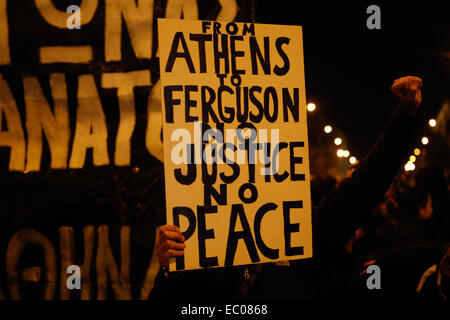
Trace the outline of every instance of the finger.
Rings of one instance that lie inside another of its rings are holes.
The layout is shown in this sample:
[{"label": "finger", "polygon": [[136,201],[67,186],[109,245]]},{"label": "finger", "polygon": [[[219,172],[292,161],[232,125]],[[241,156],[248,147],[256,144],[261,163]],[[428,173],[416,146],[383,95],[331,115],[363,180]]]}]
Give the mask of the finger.
[{"label": "finger", "polygon": [[422,85],[422,82],[420,78],[414,78],[416,79],[411,79],[411,89],[413,90],[417,90],[421,89]]},{"label": "finger", "polygon": [[164,231],[160,233],[160,241],[172,240],[182,242],[186,241],[185,240],[184,236],[181,233],[173,231]]},{"label": "finger", "polygon": [[422,86],[422,79],[416,76],[408,76],[403,78],[402,77],[403,81],[410,90],[417,90],[421,88]]},{"label": "finger", "polygon": [[[160,227],[160,233],[159,237],[162,238],[163,238],[163,240],[169,239],[173,239],[174,237],[180,241],[184,241],[184,237],[181,233],[179,228],[177,226],[171,225],[165,225]],[[173,232],[175,233],[170,233]]]},{"label": "finger", "polygon": [[170,258],[176,256],[183,256],[184,254],[184,250],[168,249],[161,249],[157,251],[157,256],[159,261],[161,265],[168,266]]},{"label": "finger", "polygon": [[406,82],[404,81],[408,79],[408,76],[405,77],[402,77],[395,79],[393,83],[395,84],[401,82]]},{"label": "finger", "polygon": [[393,85],[391,89],[394,94],[401,96],[405,96],[407,93],[407,88],[405,82],[401,81]]},{"label": "finger", "polygon": [[161,256],[160,261],[161,259],[160,263],[166,266],[168,266],[169,262],[169,259],[173,257],[182,256],[184,255],[184,251],[174,250],[170,250],[168,251],[167,251]]},{"label": "finger", "polygon": [[406,77],[402,77],[395,80],[405,80],[409,81],[411,80],[415,81],[419,81],[423,80],[419,77],[415,76],[404,76]]},{"label": "finger", "polygon": [[185,244],[184,243],[180,243],[170,240],[166,240],[161,247],[161,249],[169,250],[173,249],[178,250],[184,250],[185,246]]},{"label": "finger", "polygon": [[166,252],[170,250],[179,250],[183,251],[185,248],[185,244],[183,243],[179,243],[169,240],[167,240],[159,245],[157,248],[157,252],[160,253],[164,254]]},{"label": "finger", "polygon": [[175,250],[184,250],[185,247],[186,249],[186,245],[183,243],[176,242],[171,240],[167,240],[165,241],[159,242],[156,247],[157,252],[165,252],[172,249]]},{"label": "finger", "polygon": [[163,231],[173,231],[181,233],[180,229],[176,226],[167,224],[160,227],[160,229],[161,233]]},{"label": "finger", "polygon": [[403,78],[398,78],[400,79],[396,79],[393,84],[394,87],[400,87],[405,85],[408,81],[407,79]]},{"label": "finger", "polygon": [[182,256],[184,255],[184,251],[178,250],[171,250],[173,249],[170,250],[167,252],[170,258],[171,257]]},{"label": "finger", "polygon": [[422,84],[422,79],[418,77],[414,76],[405,76],[407,77],[402,77],[394,80],[392,86],[394,86],[395,87],[400,85],[403,86],[411,87],[413,85],[417,85],[418,88],[421,88]]},{"label": "finger", "polygon": [[397,82],[393,87],[393,92],[396,94],[405,98],[411,98],[419,88],[419,86],[420,82],[410,77],[408,78],[407,78]]},{"label": "finger", "polygon": [[423,84],[423,82],[421,78],[418,78],[419,84],[419,89],[421,89]]},{"label": "finger", "polygon": [[410,76],[407,78],[413,82],[421,84],[422,83],[422,79],[420,77],[414,76]]},{"label": "finger", "polygon": [[418,90],[415,96],[415,100],[414,98],[416,104],[419,105],[422,101],[422,97],[421,92],[422,91]]}]

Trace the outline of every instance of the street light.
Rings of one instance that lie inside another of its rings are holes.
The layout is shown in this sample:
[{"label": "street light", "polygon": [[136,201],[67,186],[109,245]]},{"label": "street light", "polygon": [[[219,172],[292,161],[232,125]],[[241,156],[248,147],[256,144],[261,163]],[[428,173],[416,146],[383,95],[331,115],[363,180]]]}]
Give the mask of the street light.
[{"label": "street light", "polygon": [[413,163],[409,161],[405,164],[404,168],[406,172],[407,171],[413,171],[415,170],[415,166],[414,163]]},{"label": "street light", "polygon": [[341,145],[342,143],[342,139],[338,137],[334,140],[335,145]]},{"label": "street light", "polygon": [[315,110],[316,109],[316,105],[313,103],[309,103],[307,106],[307,110],[311,112]]}]

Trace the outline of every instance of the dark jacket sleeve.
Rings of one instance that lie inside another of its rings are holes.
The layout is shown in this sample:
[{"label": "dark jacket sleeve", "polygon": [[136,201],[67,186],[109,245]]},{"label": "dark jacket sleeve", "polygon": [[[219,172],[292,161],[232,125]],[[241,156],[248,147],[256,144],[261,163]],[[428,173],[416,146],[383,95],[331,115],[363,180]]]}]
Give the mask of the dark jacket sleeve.
[{"label": "dark jacket sleeve", "polygon": [[152,300],[153,299],[167,299],[171,298],[177,293],[175,279],[167,278],[164,273],[161,267],[156,276],[154,284],[152,289],[149,295],[148,299]]},{"label": "dark jacket sleeve", "polygon": [[159,299],[164,300],[168,299],[175,300],[180,300],[187,299],[196,300],[231,299],[240,297],[240,287],[244,272],[242,265],[234,267],[212,268],[176,272],[170,273],[167,278],[161,268],[155,279],[154,285],[149,295],[148,299]]},{"label": "dark jacket sleeve", "polygon": [[371,213],[386,192],[398,170],[407,157],[414,139],[417,135],[423,117],[420,109],[418,115],[412,115],[400,104],[391,118],[387,127],[368,154],[361,160],[359,165],[350,178],[345,179],[327,198],[322,201],[319,207],[313,214],[314,254],[319,257],[330,257],[339,252],[350,238],[356,229],[368,222]]}]

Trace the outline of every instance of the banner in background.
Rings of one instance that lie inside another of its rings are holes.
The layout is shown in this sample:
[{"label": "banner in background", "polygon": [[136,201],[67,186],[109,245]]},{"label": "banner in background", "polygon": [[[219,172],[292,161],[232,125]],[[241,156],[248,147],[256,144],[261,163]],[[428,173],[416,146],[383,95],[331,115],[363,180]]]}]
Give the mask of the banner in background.
[{"label": "banner in background", "polygon": [[[0,299],[147,299],[159,266],[153,251],[157,227],[165,222],[164,178],[162,162],[161,114],[157,28],[157,17],[236,21],[251,21],[253,1],[241,0],[61,0],[0,0]],[[81,290],[69,290],[66,281],[71,274],[67,274],[67,267],[73,264],[81,267]]]}]

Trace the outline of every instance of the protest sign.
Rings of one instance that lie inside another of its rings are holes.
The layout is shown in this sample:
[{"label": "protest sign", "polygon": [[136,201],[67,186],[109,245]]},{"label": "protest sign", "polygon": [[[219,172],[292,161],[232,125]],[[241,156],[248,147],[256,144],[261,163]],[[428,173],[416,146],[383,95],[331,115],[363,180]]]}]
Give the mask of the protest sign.
[{"label": "protest sign", "polygon": [[311,204],[302,38],[302,27],[245,23],[166,19],[158,19],[163,129],[163,141],[167,223],[179,226],[186,239],[185,255],[171,260],[170,271],[250,264],[312,257]]}]

